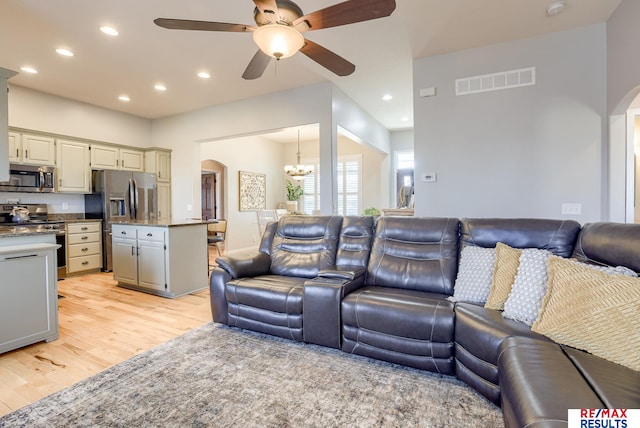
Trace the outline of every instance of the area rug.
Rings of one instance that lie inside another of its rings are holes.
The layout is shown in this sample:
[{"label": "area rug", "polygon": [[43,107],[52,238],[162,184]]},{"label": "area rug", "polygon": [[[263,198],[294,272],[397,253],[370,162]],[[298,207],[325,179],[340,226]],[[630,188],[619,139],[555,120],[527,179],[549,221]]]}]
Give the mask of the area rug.
[{"label": "area rug", "polygon": [[435,374],[352,355],[333,349],[286,340],[209,323],[19,410],[0,418],[0,427],[335,427],[500,427],[504,424],[500,409],[453,377]]}]

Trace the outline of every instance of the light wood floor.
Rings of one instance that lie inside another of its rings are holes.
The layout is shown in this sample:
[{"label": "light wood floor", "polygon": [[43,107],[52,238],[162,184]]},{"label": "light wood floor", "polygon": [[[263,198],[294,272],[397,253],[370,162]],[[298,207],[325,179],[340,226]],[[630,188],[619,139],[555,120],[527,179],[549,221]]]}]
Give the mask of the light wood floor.
[{"label": "light wood floor", "polygon": [[208,289],[174,299],[168,299],[117,287],[110,273],[97,273],[58,281],[59,294],[65,297],[59,301],[59,339],[48,343],[39,343],[0,355],[0,416],[31,403],[188,331],[211,321]]}]

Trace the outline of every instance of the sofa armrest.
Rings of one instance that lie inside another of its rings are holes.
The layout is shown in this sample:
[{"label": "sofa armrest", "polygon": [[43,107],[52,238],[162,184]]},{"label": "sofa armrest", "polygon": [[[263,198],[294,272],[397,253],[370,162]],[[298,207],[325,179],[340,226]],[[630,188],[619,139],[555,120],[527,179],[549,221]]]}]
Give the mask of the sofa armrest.
[{"label": "sofa armrest", "polygon": [[218,267],[217,267],[212,270],[209,281],[210,283],[210,302],[213,322],[228,324],[228,305],[226,297],[226,285],[229,280],[231,280],[231,275],[226,271]]},{"label": "sofa armrest", "polygon": [[333,267],[335,268],[319,270],[318,277],[322,278],[333,279],[338,279],[347,280],[351,281],[364,275],[367,269],[363,267]]},{"label": "sofa armrest", "polygon": [[233,278],[250,277],[268,274],[270,270],[271,259],[269,255],[263,253],[259,253],[252,256],[242,258],[238,257],[219,257],[215,260],[219,267],[223,269]]},{"label": "sofa armrest", "polygon": [[364,285],[364,275],[360,275],[352,281],[347,279],[317,277],[304,283],[303,295],[304,309],[303,318],[305,342],[341,349],[341,303],[344,296]]}]

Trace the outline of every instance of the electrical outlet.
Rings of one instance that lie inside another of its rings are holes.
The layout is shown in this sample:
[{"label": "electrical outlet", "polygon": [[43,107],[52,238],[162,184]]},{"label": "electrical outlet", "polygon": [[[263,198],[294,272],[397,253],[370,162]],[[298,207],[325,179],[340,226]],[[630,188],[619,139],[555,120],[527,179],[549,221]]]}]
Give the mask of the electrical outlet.
[{"label": "electrical outlet", "polygon": [[193,209],[193,208],[192,204],[187,204],[186,208],[188,212],[189,211],[192,211]]},{"label": "electrical outlet", "polygon": [[8,199],[7,200],[7,204],[16,204],[20,203],[20,199],[18,198],[10,198]]},{"label": "electrical outlet", "polygon": [[582,204],[580,203],[563,203],[562,206],[562,214],[565,215],[581,215],[582,211]]},{"label": "electrical outlet", "polygon": [[69,209],[69,206],[67,202],[63,202],[62,205],[62,209],[66,211]]}]

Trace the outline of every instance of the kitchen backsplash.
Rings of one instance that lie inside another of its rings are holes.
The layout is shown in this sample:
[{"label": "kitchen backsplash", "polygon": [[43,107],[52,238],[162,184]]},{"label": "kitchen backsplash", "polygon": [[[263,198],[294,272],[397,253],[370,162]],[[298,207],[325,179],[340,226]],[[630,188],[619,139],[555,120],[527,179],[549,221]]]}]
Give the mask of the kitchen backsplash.
[{"label": "kitchen backsplash", "polygon": [[34,204],[41,203],[47,203],[49,214],[68,214],[81,213],[83,216],[85,211],[84,202],[84,195],[80,194],[58,193],[51,193],[47,194],[33,193],[7,192],[0,192],[0,203],[4,204],[17,202],[20,203],[30,203]]}]

